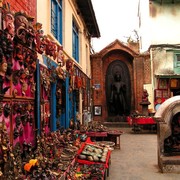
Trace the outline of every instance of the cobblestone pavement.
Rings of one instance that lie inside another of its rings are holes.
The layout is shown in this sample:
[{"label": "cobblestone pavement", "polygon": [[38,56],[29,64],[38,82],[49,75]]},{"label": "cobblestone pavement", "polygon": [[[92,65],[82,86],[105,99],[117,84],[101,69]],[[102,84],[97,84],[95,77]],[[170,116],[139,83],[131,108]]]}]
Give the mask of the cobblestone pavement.
[{"label": "cobblestone pavement", "polygon": [[121,128],[120,130],[124,131],[124,133],[121,137],[121,148],[120,150],[116,149],[111,153],[111,163],[109,172],[109,176],[106,180],[179,180],[180,178],[180,172],[179,174],[171,173],[161,173],[158,166],[157,161],[157,135],[154,133],[150,133],[150,132],[134,134],[131,129],[132,128]]}]

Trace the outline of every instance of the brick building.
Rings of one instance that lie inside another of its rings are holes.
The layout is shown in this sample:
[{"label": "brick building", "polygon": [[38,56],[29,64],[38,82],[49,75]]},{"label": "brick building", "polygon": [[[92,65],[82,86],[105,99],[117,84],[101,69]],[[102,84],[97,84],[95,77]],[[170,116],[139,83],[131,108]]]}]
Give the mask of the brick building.
[{"label": "brick building", "polygon": [[6,1],[8,2],[11,8],[11,12],[12,11],[16,12],[23,11],[30,16],[34,18],[34,19],[36,23],[37,15],[37,0],[33,0],[29,1],[25,0],[15,0],[17,1],[11,0]]},{"label": "brick building", "polygon": [[145,85],[151,83],[150,72],[151,74],[150,65],[149,54],[140,54],[138,49],[138,43],[130,42],[126,45],[119,41],[120,40],[116,40],[110,44],[99,52],[91,56],[92,81],[92,94],[94,106],[94,111],[97,107],[101,109],[99,114],[94,113],[94,121],[116,121],[116,117],[110,112],[111,104],[109,103],[110,93],[110,85],[113,80],[113,75],[116,71],[120,71],[122,77],[122,81],[126,84],[126,92],[127,104],[126,106],[127,110],[125,116],[121,117],[122,116],[118,117],[118,121],[124,121],[126,116],[130,114],[137,109],[140,113],[142,110],[140,103],[142,99],[143,90]]}]

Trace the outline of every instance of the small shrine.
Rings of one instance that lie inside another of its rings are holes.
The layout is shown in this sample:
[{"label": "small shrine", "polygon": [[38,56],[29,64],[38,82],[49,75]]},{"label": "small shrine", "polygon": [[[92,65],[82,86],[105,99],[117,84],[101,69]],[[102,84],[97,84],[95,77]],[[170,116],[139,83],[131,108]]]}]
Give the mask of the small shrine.
[{"label": "small shrine", "polygon": [[142,114],[146,116],[150,115],[149,114],[148,107],[151,103],[149,101],[148,97],[149,95],[146,89],[144,89],[143,92],[142,98],[142,102],[140,102],[140,104],[142,107]]}]

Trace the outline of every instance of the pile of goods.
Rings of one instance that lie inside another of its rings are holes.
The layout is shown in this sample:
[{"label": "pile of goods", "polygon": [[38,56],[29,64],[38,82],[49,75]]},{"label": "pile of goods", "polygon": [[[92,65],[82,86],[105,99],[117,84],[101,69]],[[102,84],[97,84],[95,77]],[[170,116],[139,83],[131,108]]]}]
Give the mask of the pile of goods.
[{"label": "pile of goods", "polygon": [[70,180],[91,180],[89,179],[94,180],[102,180],[102,176],[103,177],[105,173],[104,169],[104,165],[102,164],[93,164],[89,165],[85,164],[75,163],[75,164],[68,174],[67,177]]},{"label": "pile of goods", "polygon": [[27,179],[58,179],[62,177],[74,159],[81,144],[80,140],[76,139],[76,135],[71,131],[65,130],[62,132],[58,131],[54,132],[50,132],[49,134],[41,133],[41,136],[37,135],[37,142],[35,146],[29,143],[25,142],[22,144],[18,143],[14,146],[11,145],[9,139],[6,127],[4,122],[0,122],[0,179],[5,179],[12,180],[16,179],[20,180]]},{"label": "pile of goods", "polygon": [[98,141],[94,142],[97,143],[95,144],[101,147],[105,147],[109,149],[110,151],[114,150],[115,143],[111,141]]},{"label": "pile of goods", "polygon": [[108,152],[109,149],[106,147],[102,147],[92,144],[86,144],[84,148],[80,154],[78,156],[79,159],[86,160],[90,161],[99,162],[105,163],[106,161],[107,156]]}]

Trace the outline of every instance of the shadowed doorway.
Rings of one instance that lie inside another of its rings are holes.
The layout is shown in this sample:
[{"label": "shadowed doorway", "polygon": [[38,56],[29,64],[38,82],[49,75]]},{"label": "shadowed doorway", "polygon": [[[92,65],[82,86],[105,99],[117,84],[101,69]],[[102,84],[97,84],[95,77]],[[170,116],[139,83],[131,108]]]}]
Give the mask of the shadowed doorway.
[{"label": "shadowed doorway", "polygon": [[116,60],[109,64],[106,74],[106,98],[108,113],[108,119],[111,119],[111,121],[124,121],[124,116],[126,116],[130,114],[131,108],[131,90],[130,77],[129,70],[126,64],[123,62],[119,60]]}]

